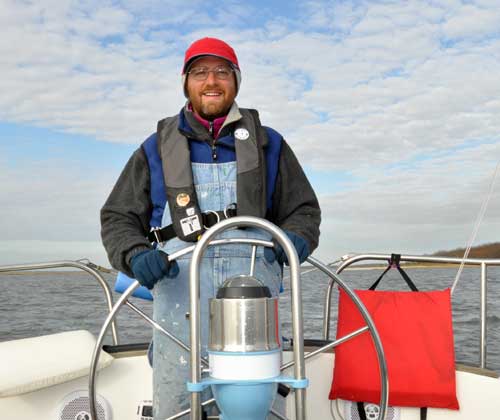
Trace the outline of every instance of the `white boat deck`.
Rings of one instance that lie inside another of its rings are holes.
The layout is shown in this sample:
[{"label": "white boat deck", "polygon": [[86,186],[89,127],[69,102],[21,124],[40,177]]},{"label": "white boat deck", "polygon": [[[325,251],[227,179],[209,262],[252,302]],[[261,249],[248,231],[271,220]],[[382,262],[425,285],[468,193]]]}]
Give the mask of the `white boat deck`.
[{"label": "white boat deck", "polygon": [[[103,367],[99,373],[97,382],[98,404],[110,406],[110,413],[106,420],[135,420],[140,418],[137,411],[142,402],[152,399],[152,371],[148,363],[144,350],[140,352],[127,352],[114,355],[112,362]],[[77,404],[77,396],[88,402],[88,375],[55,384],[48,383],[36,390],[0,398],[0,410],[3,420],[75,420],[76,416],[70,417],[68,413],[71,404]],[[457,372],[457,393],[460,405],[460,411],[429,408],[427,419],[432,420],[492,420],[496,418],[494,413],[500,413],[500,379],[494,373],[475,368],[460,368]],[[331,402],[328,398],[332,377],[334,357],[332,352],[316,355],[307,362],[306,370],[310,383],[307,393],[307,418],[312,420],[347,419],[345,412],[349,407],[349,402]],[[73,332],[58,334],[61,343],[66,347],[66,357],[80,358],[78,341],[74,342],[75,346],[69,347],[66,339],[70,336],[75,337]],[[396,411],[399,420],[420,420],[420,413],[418,408],[403,408]],[[293,392],[287,398],[287,417],[291,420],[295,420]],[[284,362],[292,360],[292,353],[284,352]],[[34,358],[37,353],[36,347],[30,347]],[[51,340],[54,346],[58,345],[55,340]],[[332,418],[332,409],[336,417]]]},{"label": "white boat deck", "polygon": [[[0,420],[88,420],[89,386],[88,372],[96,339],[85,331],[63,333],[51,336],[0,343]],[[152,373],[144,349],[139,351],[128,351],[113,354],[101,353],[96,385],[99,420],[143,420],[139,409],[145,401],[149,404],[152,397]],[[492,420],[500,418],[500,378],[493,372],[478,368],[465,368],[460,366],[457,370],[457,395],[461,410],[428,409],[427,420]],[[306,361],[306,376],[310,381],[306,398],[307,420],[359,420],[358,414],[351,411],[352,402],[330,401],[328,397],[332,379],[334,356],[331,351],[318,354]],[[387,420],[420,420],[419,408],[395,408],[388,411]],[[288,420],[295,420],[295,401],[293,392],[288,395],[286,402]],[[486,311],[480,317],[485,320],[482,324],[481,347],[486,341]],[[292,352],[283,352],[283,363],[293,359]],[[486,346],[479,348],[482,357]],[[376,420],[378,417],[368,417],[368,420]],[[102,288],[107,286],[98,279]],[[105,290],[106,295],[110,296],[109,290]],[[84,271],[94,270],[90,267]]]}]

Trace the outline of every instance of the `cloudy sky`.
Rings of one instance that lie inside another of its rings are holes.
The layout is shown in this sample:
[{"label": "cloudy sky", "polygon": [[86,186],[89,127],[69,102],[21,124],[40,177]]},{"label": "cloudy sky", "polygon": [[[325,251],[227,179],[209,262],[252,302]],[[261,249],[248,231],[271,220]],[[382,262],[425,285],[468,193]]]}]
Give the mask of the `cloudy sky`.
[{"label": "cloudy sky", "polygon": [[[99,211],[129,155],[155,129],[157,120],[177,112],[184,103],[179,77],[185,48],[194,40],[208,35],[223,38],[236,49],[244,78],[238,100],[240,106],[258,108],[263,122],[281,132],[295,150],[319,196],[323,211],[322,236],[316,256],[327,261],[351,251],[423,253],[466,245],[500,159],[500,0],[356,1],[265,1],[243,2],[220,0],[216,2],[175,0],[71,1],[66,0],[0,1],[0,264],[43,260],[89,258],[103,265],[107,261],[99,237]],[[474,243],[500,241],[500,178]]]}]

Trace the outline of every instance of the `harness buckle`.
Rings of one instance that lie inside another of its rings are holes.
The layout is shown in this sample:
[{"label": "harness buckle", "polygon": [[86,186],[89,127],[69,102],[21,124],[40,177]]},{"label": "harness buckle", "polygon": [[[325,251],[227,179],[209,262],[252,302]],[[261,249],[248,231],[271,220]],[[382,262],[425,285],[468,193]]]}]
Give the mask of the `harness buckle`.
[{"label": "harness buckle", "polygon": [[[215,215],[217,220],[215,224],[214,225],[220,222],[221,221],[219,213],[215,211],[211,210],[208,210],[204,213],[209,214],[213,214]],[[205,229],[209,229],[211,226],[206,226],[204,223],[203,226]]]},{"label": "harness buckle", "polygon": [[232,216],[228,215],[228,211],[232,210],[236,211],[237,207],[237,204],[233,202],[233,203],[228,204],[225,208],[223,212],[226,219],[230,218]]},{"label": "harness buckle", "polygon": [[153,233],[155,240],[155,242],[162,246],[163,246],[164,242],[162,239],[161,234],[161,228],[159,227],[155,227],[151,229],[152,234]]}]

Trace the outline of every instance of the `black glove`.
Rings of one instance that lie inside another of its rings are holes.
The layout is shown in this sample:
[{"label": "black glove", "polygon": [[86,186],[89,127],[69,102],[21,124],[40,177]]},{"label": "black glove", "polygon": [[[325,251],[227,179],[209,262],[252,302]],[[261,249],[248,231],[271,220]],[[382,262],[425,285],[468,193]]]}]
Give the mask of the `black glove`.
[{"label": "black glove", "polygon": [[139,282],[142,285],[151,290],[157,282],[163,277],[173,278],[177,276],[179,272],[179,268],[177,262],[168,260],[168,254],[156,249],[155,250],[151,249],[139,253],[131,259],[131,269],[135,277]]}]

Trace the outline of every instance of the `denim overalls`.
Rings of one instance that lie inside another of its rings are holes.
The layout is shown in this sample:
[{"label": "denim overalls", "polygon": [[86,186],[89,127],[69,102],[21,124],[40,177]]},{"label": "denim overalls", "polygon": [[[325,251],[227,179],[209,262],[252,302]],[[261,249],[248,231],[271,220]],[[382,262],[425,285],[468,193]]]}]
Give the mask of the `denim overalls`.
[{"label": "denim overalls", "polygon": [[[154,329],[153,384],[154,420],[162,420],[190,407],[190,395],[185,388],[190,376],[190,358],[188,353],[160,332]],[[251,246],[244,244],[232,244],[229,245],[209,247],[203,256],[200,271],[201,351],[202,357],[207,357],[208,327],[208,299],[215,296],[217,290],[227,278],[241,274],[250,274]],[[180,270],[179,274],[175,279],[164,278],[156,284],[153,290],[154,302],[154,320],[189,346],[189,320],[187,314],[189,310],[189,268],[191,253],[177,260]],[[215,164],[211,163],[192,163],[193,179],[201,212],[223,210],[230,204],[236,202],[236,162]],[[263,247],[258,247],[254,275],[268,286],[273,296],[279,295],[281,279],[281,269],[277,262],[270,263],[263,257]],[[224,231],[219,237],[270,239],[270,235],[265,232],[252,229]],[[170,254],[193,244],[174,238],[159,248]],[[162,227],[171,224],[170,213],[166,205],[162,220]],[[202,401],[211,397],[208,389],[202,396]]]}]

